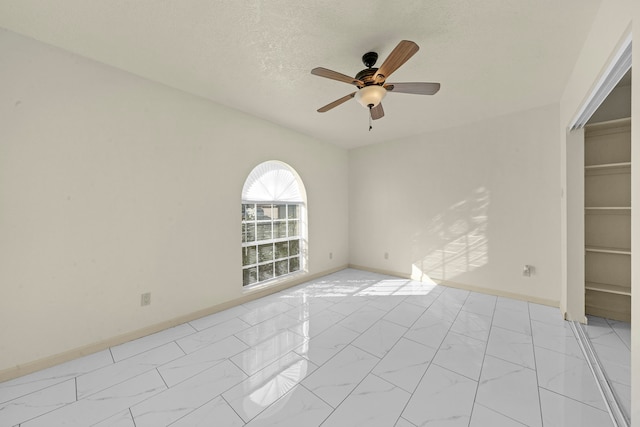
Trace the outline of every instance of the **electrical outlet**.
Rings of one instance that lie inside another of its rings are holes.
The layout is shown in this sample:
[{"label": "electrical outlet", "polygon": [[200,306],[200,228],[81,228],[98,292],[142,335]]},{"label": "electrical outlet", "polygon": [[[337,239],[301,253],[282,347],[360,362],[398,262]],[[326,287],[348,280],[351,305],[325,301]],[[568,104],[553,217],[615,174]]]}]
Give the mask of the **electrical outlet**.
[{"label": "electrical outlet", "polygon": [[534,267],[530,265],[524,265],[522,274],[526,277],[531,277],[534,271]]},{"label": "electrical outlet", "polygon": [[141,294],[141,300],[140,305],[143,306],[147,306],[151,304],[151,293],[149,292],[147,293],[145,293]]}]

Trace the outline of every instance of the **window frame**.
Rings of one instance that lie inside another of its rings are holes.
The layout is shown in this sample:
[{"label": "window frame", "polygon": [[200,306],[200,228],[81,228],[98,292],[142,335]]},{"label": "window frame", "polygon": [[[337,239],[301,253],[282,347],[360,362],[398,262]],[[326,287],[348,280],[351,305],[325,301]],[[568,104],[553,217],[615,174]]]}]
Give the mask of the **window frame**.
[{"label": "window frame", "polygon": [[[308,226],[307,221],[307,199],[304,184],[295,169],[283,162],[276,160],[269,160],[256,165],[248,175],[243,186],[241,201],[241,243],[242,255],[240,260],[242,272],[242,288],[246,291],[269,286],[289,280],[295,275],[307,273],[308,256],[307,245]],[[272,245],[266,250],[267,258],[261,258],[259,246]],[[286,242],[287,256],[277,256],[283,252],[282,242]],[[290,214],[290,206],[297,206],[293,218]],[[268,273],[261,275],[261,267]],[[268,223],[268,231],[263,230]],[[287,261],[285,266],[283,261]]]}]

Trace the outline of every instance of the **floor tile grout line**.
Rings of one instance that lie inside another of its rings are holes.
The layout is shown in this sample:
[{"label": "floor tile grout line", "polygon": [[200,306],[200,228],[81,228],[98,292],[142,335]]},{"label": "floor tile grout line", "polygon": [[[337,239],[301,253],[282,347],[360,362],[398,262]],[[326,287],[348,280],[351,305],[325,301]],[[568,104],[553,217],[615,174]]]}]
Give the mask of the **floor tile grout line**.
[{"label": "floor tile grout line", "polygon": [[312,390],[305,386],[300,382],[298,385],[306,390],[321,401],[322,402],[326,404],[331,410],[329,414],[318,424],[318,427],[320,427],[330,418],[340,405],[336,406],[335,408],[325,400],[312,391]]},{"label": "floor tile grout line", "polygon": [[520,421],[510,416],[504,414],[498,411],[483,404],[474,402],[474,404],[481,406],[486,409],[496,413],[522,426],[523,427],[528,427],[528,425],[523,423]]},{"label": "floor tile grout line", "polygon": [[485,356],[489,356],[490,357],[501,361],[510,364],[515,365],[519,367],[533,372],[537,377],[537,370],[534,368],[529,367],[513,361],[505,359],[505,358],[491,354],[485,354]]},{"label": "floor tile grout line", "polygon": [[[387,321],[391,322],[400,326],[406,327],[409,329],[411,329],[419,319],[423,316],[431,305],[430,303],[429,306],[425,307],[421,305],[413,304],[412,305],[422,308],[424,308],[420,314],[409,326],[402,325],[400,324],[387,319]],[[391,310],[387,312],[387,316],[389,314]],[[382,317],[385,319],[386,315]],[[406,298],[409,299],[409,298],[410,297]]]},{"label": "floor tile grout line", "polygon": [[132,412],[131,407],[129,407],[128,410],[131,417],[131,419],[134,425],[134,427],[137,427],[135,418]]},{"label": "floor tile grout line", "polygon": [[406,402],[403,406],[403,410],[399,414],[396,420],[396,424],[400,417],[401,418],[404,409],[409,402],[413,396],[413,392],[408,392],[401,387],[396,385],[385,379],[373,373],[373,369],[378,365],[376,364],[363,378],[353,389],[343,400],[336,408],[340,407],[344,402],[357,388],[369,375],[375,376],[375,377],[388,384],[395,388],[397,388],[410,395]]},{"label": "floor tile grout line", "polygon": [[[149,366],[144,370],[124,379],[113,384],[111,384],[104,388],[95,390],[87,394],[82,396],[79,400],[85,399],[116,386],[123,384],[125,382],[154,370],[156,370],[164,382],[164,379],[158,370],[158,368],[173,362],[184,356],[180,356],[176,358],[168,361],[167,361],[161,365]],[[123,361],[114,363],[116,364],[106,366],[93,371],[91,372],[96,372],[101,369],[105,369],[118,364]],[[132,356],[132,358],[147,353],[145,352],[137,354],[136,356]],[[148,350],[149,351],[157,350],[157,349],[163,346],[161,346]],[[76,378],[82,377],[87,374],[83,374]],[[164,345],[172,344],[170,343],[162,344]],[[124,362],[129,359],[123,359]]]},{"label": "floor tile grout line", "polygon": [[[191,353],[187,353],[184,349],[178,342],[178,340],[174,340],[176,341],[173,341],[183,353],[184,355],[181,357],[188,356],[186,355],[192,354]],[[192,352],[193,353],[197,352],[199,350],[196,350]]]},{"label": "floor tile grout line", "polygon": [[[28,393],[12,399],[6,402],[0,403],[0,408],[5,407],[10,403],[14,401],[19,399],[23,399],[29,396],[46,390],[54,387],[59,386],[64,383],[72,380],[77,381],[77,377],[69,377],[62,379],[58,382],[50,384],[45,387],[32,391]],[[65,403],[58,407],[50,410],[38,415],[22,421],[17,425],[19,425],[32,420],[43,416],[49,413],[73,404],[77,402],[77,385],[75,390],[76,394],[76,400],[72,402]]]},{"label": "floor tile grout line", "polygon": [[[454,371],[450,368],[443,366],[440,364],[434,361],[430,362],[430,366],[434,365],[442,369],[452,373],[454,374],[465,378],[478,384],[479,386],[480,381],[470,377],[467,375]],[[475,397],[474,400],[475,402]]]},{"label": "floor tile grout line", "polygon": [[[68,406],[73,404],[77,402],[77,394],[76,395],[76,401],[67,403],[38,415],[32,417],[21,421],[17,425],[20,426],[24,423],[31,421],[44,416],[50,413]],[[67,378],[59,383],[53,384],[28,394],[20,397],[21,398],[29,395],[35,393],[57,386],[67,381],[71,381],[71,378]],[[10,402],[20,398],[16,398],[11,400]],[[75,392],[77,393],[77,387]]]},{"label": "floor tile grout line", "polygon": [[476,401],[477,403],[478,392],[480,388],[482,378],[482,374],[485,366],[485,362],[489,345],[489,341],[491,334],[495,312],[497,304],[497,297],[496,299],[496,303],[493,310],[491,317],[491,321],[489,327],[489,333],[486,340],[485,345],[483,357],[479,373],[471,411],[469,417],[469,426],[473,418],[473,414],[475,409]]},{"label": "floor tile grout line", "polygon": [[[150,351],[159,349],[159,348],[172,343],[175,342],[177,345],[177,341],[188,336],[192,335],[194,334],[190,334],[183,337],[165,342],[159,343],[159,344],[134,354],[132,354],[119,360],[114,362],[114,364],[116,364],[130,359],[148,352]],[[179,348],[184,352],[181,347]],[[101,369],[105,367],[101,367],[100,369]]]},{"label": "floor tile grout line", "polygon": [[[400,386],[395,384],[388,380],[382,377],[378,374],[374,372],[373,371],[377,365],[377,363],[368,375],[372,375],[400,389],[406,392],[412,396],[415,391],[416,387],[417,389],[417,384],[413,391],[406,390],[406,389]],[[431,362],[427,362],[427,369],[424,370],[426,371],[431,364]]]},{"label": "floor tile grout line", "polygon": [[618,332],[618,330],[612,325],[611,324],[608,319],[604,319],[607,320],[608,325],[614,333],[620,340],[625,347],[630,351],[631,351],[631,349],[627,344],[626,340],[622,338]]},{"label": "floor tile grout line", "polygon": [[[222,392],[219,396],[226,404],[238,417],[243,423],[243,425],[245,425],[258,416],[263,412],[268,409],[271,405],[265,408],[248,421],[245,421],[245,420],[236,410],[231,404],[223,395],[223,393]],[[205,404],[205,405],[210,402],[210,401],[206,403]],[[275,403],[274,401],[272,404]]]},{"label": "floor tile grout line", "polygon": [[[189,336],[182,337],[174,341],[180,348],[185,354],[185,356],[195,353],[208,347],[212,345],[220,342],[232,336],[235,337],[235,333],[241,332],[249,328],[248,327],[240,331],[235,332],[225,336],[221,337],[215,337],[212,341],[207,340],[206,343],[195,347],[192,351],[188,352],[177,342]],[[203,341],[199,341],[200,343],[205,342]],[[242,319],[237,319],[239,320],[242,322]],[[229,319],[230,321],[235,319]],[[202,330],[205,331],[206,329]],[[220,325],[215,325],[218,326]],[[214,327],[216,326],[211,326]],[[198,331],[201,332],[203,331]]]},{"label": "floor tile grout line", "polygon": [[535,348],[544,350],[567,357],[583,361],[585,361],[584,355],[583,353],[583,357],[578,356],[566,353],[567,352],[559,351],[556,349],[546,347],[539,345],[535,345],[534,343],[534,350],[537,349]]},{"label": "floor tile grout line", "polygon": [[[385,352],[382,356],[374,354],[370,351],[366,349],[360,347],[356,344],[354,342],[363,335],[364,335],[364,331],[362,334],[360,334],[353,339],[348,345],[352,345],[360,350],[370,354],[370,355],[379,359],[378,363],[376,363],[376,365],[381,362],[384,358],[399,341],[401,339],[402,339],[404,334],[399,337],[398,338],[393,344],[390,349],[385,351]],[[370,327],[367,331],[371,329]],[[408,331],[408,328],[404,328],[407,329]],[[405,333],[407,332],[406,330]]]},{"label": "floor tile grout line", "polygon": [[532,337],[532,334],[528,334],[518,331],[512,330],[514,329],[509,329],[499,325],[493,325],[493,322],[491,326],[493,328],[497,328],[502,330],[510,332],[515,333],[529,337]]},{"label": "floor tile grout line", "polygon": [[[283,328],[276,331],[272,334],[267,336],[266,338],[256,342],[252,344],[244,340],[240,337],[235,334],[239,333],[237,332],[231,335],[239,340],[244,344],[251,348],[266,342],[271,339],[286,332],[290,332],[303,338],[306,338],[296,331],[292,330],[292,326],[288,328]],[[242,332],[244,331],[239,331]]]},{"label": "floor tile grout line", "polygon": [[[372,369],[378,364],[376,363],[367,373],[351,390],[336,406],[335,408],[330,404],[316,394],[311,390],[306,387],[310,392],[334,409],[333,410],[332,413],[321,423],[319,427],[327,421],[330,417],[352,394],[365,379],[370,375],[372,375]],[[385,382],[389,383],[388,381],[384,380]],[[397,386],[392,384],[395,388]]]},{"label": "floor tile grout line", "polygon": [[533,359],[535,370],[535,376],[537,388],[539,411],[541,425],[545,424],[544,423],[544,415],[542,405],[542,401],[540,391],[540,387],[538,371],[538,366],[536,352],[535,350],[536,348],[533,325],[531,317],[530,305],[531,304],[527,303],[527,312],[529,319],[529,325],[531,332],[531,338],[533,355]]},{"label": "floor tile grout line", "polygon": [[[155,370],[162,380],[167,390],[168,390],[172,387],[169,386],[159,370],[157,366],[155,369]],[[173,386],[180,384],[181,383],[178,383]]]},{"label": "floor tile grout line", "polygon": [[[158,369],[154,368],[149,369],[144,372],[140,373],[128,378],[127,379],[116,384],[108,387],[100,391],[101,392],[108,390],[113,387],[123,384],[125,382],[149,373]],[[159,391],[153,394],[142,400],[137,402],[129,408],[136,406],[154,397],[167,390],[167,389]],[[118,414],[118,412],[114,412],[104,418],[93,424],[93,425],[98,424]],[[81,400],[92,396],[100,392],[96,392],[86,396],[81,399]],[[160,378],[161,378],[166,388],[166,383],[164,383],[164,380],[160,374]],[[133,419],[133,413],[132,416]]]},{"label": "floor tile grout line", "polygon": [[[240,353],[247,349],[244,349],[228,357],[225,357],[221,359],[217,359],[212,365],[206,367],[194,374],[190,376],[183,379],[172,386],[168,386],[162,374],[159,369],[180,359],[183,357],[187,357],[190,355],[195,354],[199,351],[206,349],[207,346],[194,351],[190,353],[185,353],[184,355],[168,361],[160,365],[155,366],[155,368],[150,368],[149,371],[155,369],[163,380],[168,389],[176,386],[203,373],[203,372],[208,370],[222,363],[228,359],[232,364],[234,362],[230,358],[235,356]],[[220,343],[226,339],[232,337],[230,336],[215,342],[209,345],[214,345]],[[180,348],[183,352],[182,348]]]},{"label": "floor tile grout line", "polygon": [[539,388],[548,392],[572,401],[577,403],[597,410],[604,413],[607,413],[607,410],[582,401],[570,396],[567,396],[557,391],[555,391],[546,387],[542,386],[539,387]]}]

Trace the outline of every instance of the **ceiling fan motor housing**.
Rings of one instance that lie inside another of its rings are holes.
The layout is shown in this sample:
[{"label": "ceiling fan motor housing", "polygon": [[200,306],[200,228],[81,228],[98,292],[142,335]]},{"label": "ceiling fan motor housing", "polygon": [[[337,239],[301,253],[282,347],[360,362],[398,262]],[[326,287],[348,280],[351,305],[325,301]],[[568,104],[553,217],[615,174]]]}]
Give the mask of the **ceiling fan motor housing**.
[{"label": "ceiling fan motor housing", "polygon": [[381,82],[375,79],[374,78],[375,75],[378,69],[379,68],[370,68],[360,71],[357,75],[356,73],[355,79],[364,82],[366,86],[374,84],[381,84]]},{"label": "ceiling fan motor housing", "polygon": [[366,52],[362,57],[362,61],[367,68],[371,68],[376,62],[378,58],[378,54],[375,52]]}]

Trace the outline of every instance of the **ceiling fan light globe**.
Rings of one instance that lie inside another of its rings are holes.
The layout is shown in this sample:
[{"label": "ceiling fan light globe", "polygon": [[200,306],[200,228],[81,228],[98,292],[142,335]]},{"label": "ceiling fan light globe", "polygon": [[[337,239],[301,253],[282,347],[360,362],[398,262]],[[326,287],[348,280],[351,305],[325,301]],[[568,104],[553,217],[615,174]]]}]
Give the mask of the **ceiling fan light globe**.
[{"label": "ceiling fan light globe", "polygon": [[385,88],[379,85],[370,85],[362,88],[356,93],[355,97],[358,102],[363,106],[367,108],[373,108],[377,106],[382,100],[385,96],[387,92]]}]

